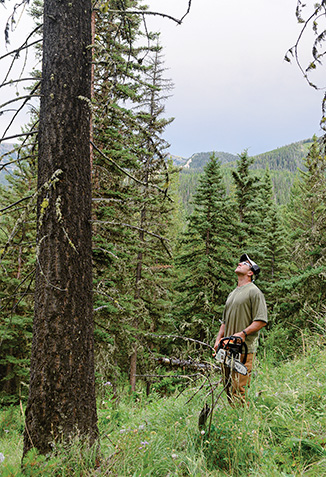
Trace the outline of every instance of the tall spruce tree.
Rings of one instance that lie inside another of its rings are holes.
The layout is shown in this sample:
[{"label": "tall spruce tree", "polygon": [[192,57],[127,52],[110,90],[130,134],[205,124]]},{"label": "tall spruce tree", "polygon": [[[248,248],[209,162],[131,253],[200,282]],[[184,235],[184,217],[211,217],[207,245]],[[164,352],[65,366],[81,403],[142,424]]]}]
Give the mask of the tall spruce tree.
[{"label": "tall spruce tree", "polygon": [[[169,174],[165,158],[164,151],[168,146],[162,135],[166,127],[173,120],[162,117],[165,109],[163,105],[172,86],[171,81],[165,79],[163,63],[161,53],[161,49],[157,43],[156,49],[149,58],[144,75],[146,79],[146,86],[143,92],[140,109],[137,113],[137,118],[141,123],[141,129],[144,133],[140,146],[140,154],[141,168],[136,173],[144,185],[140,191],[140,212],[138,221],[139,233],[139,250],[137,255],[135,287],[135,298],[137,302],[143,301],[148,318],[147,323],[143,320],[142,326],[155,332],[160,324],[159,312],[163,313],[167,305],[159,306],[159,301],[163,305],[164,289],[166,285],[161,273],[159,279],[154,273],[147,274],[145,270],[162,267],[161,272],[164,270],[164,265],[171,265],[171,255],[164,235],[168,229],[172,206],[166,193],[163,193],[163,187],[167,188],[169,180]],[[137,342],[131,357],[130,375],[131,389],[135,392],[137,357]],[[154,230],[157,236],[156,238],[146,237],[146,230]],[[134,323],[138,329],[139,325],[139,313]],[[161,193],[154,187],[161,186]]]},{"label": "tall spruce tree", "polygon": [[288,240],[287,235],[282,215],[278,206],[277,206],[270,174],[269,168],[266,168],[264,175],[260,182],[260,186],[256,198],[256,206],[257,218],[259,222],[258,227],[258,235],[257,258],[262,269],[262,273],[261,277],[263,281],[262,288],[266,288],[265,292],[268,293],[268,287],[267,283],[269,283],[286,276],[286,271],[288,268],[289,259],[288,246],[287,248]]},{"label": "tall spruce tree", "polygon": [[[171,120],[163,118],[164,108],[163,102],[170,87],[170,82],[166,82],[163,77],[164,70],[160,58],[160,47],[156,44],[148,49],[141,46],[141,34],[138,17],[131,15],[126,18],[109,11],[108,15],[99,12],[97,18],[97,40],[95,68],[95,97],[94,140],[102,149],[96,148],[94,167],[95,187],[95,240],[94,257],[96,268],[97,289],[100,294],[96,299],[96,307],[99,311],[96,321],[100,324],[97,334],[102,341],[101,349],[105,355],[106,341],[110,342],[110,366],[107,372],[110,379],[116,375],[114,369],[130,373],[131,389],[135,389],[136,366],[140,351],[147,347],[144,331],[157,330],[167,307],[165,277],[170,273],[169,250],[165,236],[173,207],[167,196],[169,177],[164,151],[167,145],[160,135]],[[109,26],[117,32],[111,39],[107,56],[103,56]],[[120,25],[127,20],[130,27],[126,30]],[[117,10],[122,6],[117,1]]]},{"label": "tall spruce tree", "polygon": [[294,251],[294,255],[302,267],[310,266],[314,267],[325,263],[326,257],[326,157],[321,145],[314,136],[314,141],[311,147],[304,163],[306,170],[300,171],[301,180],[300,183],[300,202],[301,200],[300,214],[297,215],[293,224],[300,228],[301,232],[297,239]]},{"label": "tall spruce tree", "polygon": [[287,207],[286,216],[292,259],[288,267],[290,278],[276,281],[271,290],[274,296],[274,306],[273,321],[275,325],[272,339],[277,338],[281,347],[286,335],[287,353],[290,353],[291,346],[296,349],[302,345],[301,341],[296,339],[298,335],[298,330],[314,329],[314,318],[323,308],[323,304],[325,300],[325,238],[326,234],[325,227],[326,200],[325,191],[325,171],[326,159],[322,147],[315,138],[314,142],[305,161],[306,171],[300,171],[297,179],[292,186],[291,199]]},{"label": "tall spruce tree", "polygon": [[234,213],[229,199],[226,194],[220,163],[217,158],[213,155],[205,168],[194,198],[194,212],[189,218],[187,228],[182,237],[179,254],[176,258],[176,267],[180,275],[179,280],[176,285],[179,295],[174,305],[174,312],[175,322],[181,333],[201,341],[211,342],[218,326],[216,322],[220,315],[227,296],[234,280],[233,274],[236,243],[234,243]]},{"label": "tall spruce tree", "polygon": [[259,179],[257,175],[250,170],[250,166],[254,163],[254,159],[248,156],[247,150],[239,155],[239,159],[237,162],[236,170],[232,171],[232,175],[235,187],[235,200],[238,219],[237,232],[238,251],[251,251],[256,252],[256,246],[258,241],[259,232],[260,216],[256,200],[258,196],[259,188]]}]

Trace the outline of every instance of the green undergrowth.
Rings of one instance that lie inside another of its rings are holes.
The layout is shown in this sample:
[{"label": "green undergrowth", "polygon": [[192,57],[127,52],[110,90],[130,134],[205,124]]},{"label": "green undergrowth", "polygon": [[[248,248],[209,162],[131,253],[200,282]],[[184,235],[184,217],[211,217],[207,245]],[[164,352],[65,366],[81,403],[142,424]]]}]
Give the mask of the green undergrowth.
[{"label": "green undergrowth", "polygon": [[232,408],[227,404],[224,396],[218,401],[213,416],[211,429],[208,425],[201,432],[198,428],[198,415],[205,401],[205,392],[199,391],[188,404],[187,401],[194,393],[189,390],[180,396],[161,397],[153,393],[148,399],[141,393],[132,396],[121,392],[118,404],[111,395],[109,389],[98,405],[98,414],[100,434],[100,454],[84,449],[77,439],[68,449],[58,444],[52,456],[42,457],[33,452],[29,454],[24,464],[24,474],[21,469],[23,418],[19,407],[4,408],[0,413],[0,454],[5,458],[0,464],[0,476],[88,476],[103,475],[140,477],[145,476],[163,477],[168,476],[315,476],[326,475],[326,349],[316,347],[297,359],[274,366],[275,359],[261,359],[257,366],[249,397],[249,408]]}]

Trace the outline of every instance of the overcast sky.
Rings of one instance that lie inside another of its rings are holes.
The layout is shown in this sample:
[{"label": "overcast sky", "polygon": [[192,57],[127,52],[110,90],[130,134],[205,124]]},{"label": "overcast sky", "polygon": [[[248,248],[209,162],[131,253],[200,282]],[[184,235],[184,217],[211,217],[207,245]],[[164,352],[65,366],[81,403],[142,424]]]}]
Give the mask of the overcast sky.
[{"label": "overcast sky", "polygon": [[[166,138],[171,144],[170,153],[186,157],[196,152],[215,150],[238,154],[247,148],[251,156],[321,133],[319,124],[321,116],[321,104],[324,91],[317,91],[309,87],[295,63],[290,64],[283,60],[285,53],[296,41],[300,28],[295,16],[297,0],[192,0],[191,11],[180,27],[167,19],[148,18],[150,29],[160,30],[168,76],[172,79],[175,85],[173,97],[166,103],[166,114],[176,118],[166,131]],[[180,18],[187,9],[188,0],[146,0],[151,10],[157,10]],[[307,53],[311,47],[312,36],[303,37],[301,53],[307,62]],[[326,78],[325,71],[318,71],[317,76]]]},{"label": "overcast sky", "polygon": [[[167,128],[165,136],[171,145],[170,150],[172,154],[188,157],[197,152],[216,150],[237,154],[247,149],[252,156],[320,133],[321,106],[323,91],[317,91],[309,87],[295,63],[290,64],[284,61],[285,52],[295,43],[300,31],[295,15],[297,0],[192,0],[191,10],[181,26],[161,17],[146,17],[149,30],[161,31],[161,41],[165,58],[166,74],[175,84],[173,95],[166,103],[166,116],[176,118]],[[163,12],[180,19],[187,9],[188,0],[142,0],[153,11]],[[1,31],[14,1],[6,1],[7,10],[0,3],[0,23]],[[301,53],[305,59],[305,67],[308,60],[307,54],[312,42],[312,36],[303,37]],[[3,37],[1,33],[0,56],[5,50]],[[317,75],[326,79],[322,66]],[[4,91],[0,89],[0,103],[4,102]],[[11,35],[13,47],[19,35]],[[0,117],[0,126],[6,121],[4,116]],[[22,30],[27,20],[23,19]],[[3,77],[3,68],[0,73]]]}]

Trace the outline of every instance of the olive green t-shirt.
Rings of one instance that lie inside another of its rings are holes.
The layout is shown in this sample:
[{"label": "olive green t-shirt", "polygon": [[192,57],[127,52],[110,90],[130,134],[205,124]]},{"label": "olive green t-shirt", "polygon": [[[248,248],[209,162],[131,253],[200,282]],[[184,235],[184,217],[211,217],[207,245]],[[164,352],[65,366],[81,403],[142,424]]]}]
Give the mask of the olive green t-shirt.
[{"label": "olive green t-shirt", "polygon": [[[225,325],[225,329],[224,336],[230,336],[243,330],[247,327],[254,321],[263,321],[267,323],[267,309],[265,299],[263,294],[259,288],[252,282],[236,288],[230,293],[227,299],[223,313],[222,321]],[[245,341],[248,347],[248,352],[253,353],[257,351],[259,331],[248,335]]]}]

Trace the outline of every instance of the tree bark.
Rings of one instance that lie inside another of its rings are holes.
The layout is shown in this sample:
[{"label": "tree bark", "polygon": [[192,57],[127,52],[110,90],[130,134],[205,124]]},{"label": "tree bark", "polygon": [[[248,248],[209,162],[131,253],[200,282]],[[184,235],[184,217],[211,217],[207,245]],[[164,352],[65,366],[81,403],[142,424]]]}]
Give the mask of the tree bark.
[{"label": "tree bark", "polygon": [[94,443],[98,436],[95,393],[92,298],[91,211],[90,124],[89,100],[91,92],[91,0],[72,0],[65,2],[54,0],[44,0],[44,26],[42,80],[39,133],[38,209],[37,263],[30,386],[24,438],[24,456],[30,448],[35,447],[43,454],[51,451],[53,443],[60,438],[66,442],[76,435],[86,437],[90,444]]}]

